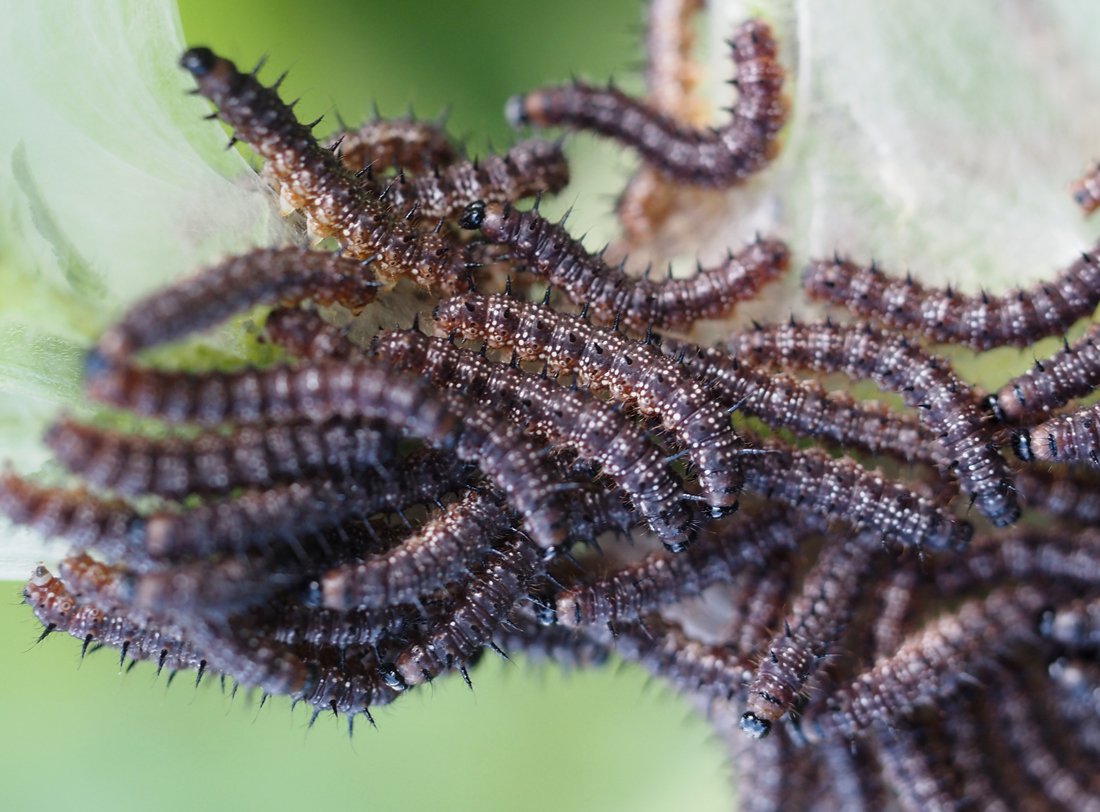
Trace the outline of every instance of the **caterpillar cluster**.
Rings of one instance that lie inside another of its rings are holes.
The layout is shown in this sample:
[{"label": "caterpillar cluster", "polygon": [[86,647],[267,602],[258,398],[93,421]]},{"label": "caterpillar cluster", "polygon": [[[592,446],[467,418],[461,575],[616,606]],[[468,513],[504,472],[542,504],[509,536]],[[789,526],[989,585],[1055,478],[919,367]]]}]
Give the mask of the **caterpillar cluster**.
[{"label": "caterpillar cluster", "polygon": [[[87,400],[161,422],[142,434],[59,417],[45,439],[72,484],[49,486],[8,470],[0,476],[0,513],[70,542],[59,568],[38,567],[24,597],[44,628],[161,668],[215,675],[352,719],[448,673],[464,678],[487,649],[594,668],[614,655],[645,668],[699,705],[728,744],[751,808],[882,808],[889,796],[909,810],[948,805],[961,794],[990,809],[1050,796],[1069,808],[1093,807],[1098,783],[1079,752],[1100,741],[1096,656],[1100,566],[1096,465],[1100,465],[1100,413],[1094,405],[1057,413],[1097,384],[1096,328],[991,395],[980,392],[921,340],[975,347],[1025,346],[1092,313],[1100,293],[1100,262],[1092,249],[1047,284],[1002,297],[935,291],[842,258],[811,262],[803,277],[806,293],[844,306],[862,321],[754,324],[707,348],[687,335],[702,320],[721,318],[786,271],[791,254],[781,241],[763,237],[689,279],[649,280],[588,252],[566,227],[518,206],[524,198],[561,191],[570,174],[560,142],[528,140],[472,163],[438,123],[375,119],[320,143],[271,87],[205,48],[191,48],[180,60],[219,119],[264,160],[264,176],[311,237],[335,239],[337,252],[297,246],[255,249],[211,266],[133,305],[88,352],[83,383]],[[728,125],[707,130],[690,104],[693,0],[653,0],[650,37],[649,104],[584,85],[533,92],[508,104],[513,121],[593,130],[635,148],[659,198],[701,185],[724,190],[763,168],[774,155],[787,110],[777,43],[764,21],[748,21],[732,33],[738,97]],[[267,365],[194,372],[152,366],[148,353],[256,308],[276,360]],[[546,282],[541,303],[512,290],[490,295],[500,269]],[[873,384],[900,404],[862,400],[835,383],[834,374]],[[411,302],[423,318],[384,329]]]}]

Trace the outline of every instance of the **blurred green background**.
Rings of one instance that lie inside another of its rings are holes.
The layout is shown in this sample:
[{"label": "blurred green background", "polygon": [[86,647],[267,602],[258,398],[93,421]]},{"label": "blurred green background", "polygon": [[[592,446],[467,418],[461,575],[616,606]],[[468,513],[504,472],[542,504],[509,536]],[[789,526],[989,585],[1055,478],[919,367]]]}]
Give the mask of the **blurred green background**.
[{"label": "blurred green background", "polygon": [[[7,734],[0,743],[0,809],[307,809],[332,807],[476,810],[513,809],[636,810],[729,808],[732,796],[720,747],[687,707],[640,673],[617,666],[566,676],[551,668],[489,658],[474,672],[475,692],[450,679],[420,690],[378,714],[378,732],[361,725],[350,743],[341,724],[324,717],[307,733],[308,713],[275,701],[259,711],[241,696],[231,703],[212,683],[194,689],[190,675],[181,674],[170,690],[144,665],[122,677],[111,653],[99,653],[80,665],[77,641],[56,636],[34,647],[39,627],[20,600],[20,584],[7,583],[0,612],[0,719]],[[627,88],[637,88],[641,7],[639,0],[528,2],[332,2],[322,3],[181,1],[180,10],[188,43],[210,45],[244,64],[269,54],[268,80],[289,66],[283,98],[303,97],[297,112],[306,120],[337,109],[349,123],[367,116],[373,100],[385,115],[399,115],[410,102],[424,116],[451,107],[450,131],[467,137],[475,152],[513,138],[499,113],[508,94],[576,73],[602,79],[614,73]],[[588,220],[606,213],[623,172],[615,151],[581,138],[571,146],[578,183],[561,199]]]}]

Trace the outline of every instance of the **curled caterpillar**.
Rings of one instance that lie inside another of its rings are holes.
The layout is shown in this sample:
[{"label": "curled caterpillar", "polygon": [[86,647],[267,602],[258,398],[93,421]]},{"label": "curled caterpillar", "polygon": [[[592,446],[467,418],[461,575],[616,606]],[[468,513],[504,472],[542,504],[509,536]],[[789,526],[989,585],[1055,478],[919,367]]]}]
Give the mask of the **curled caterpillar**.
[{"label": "curled caterpillar", "polygon": [[265,161],[265,170],[280,182],[282,198],[293,208],[303,208],[314,237],[336,236],[346,255],[358,259],[372,258],[375,270],[387,281],[405,274],[424,287],[436,286],[449,291],[465,289],[469,271],[462,247],[439,232],[422,234],[410,223],[365,191],[332,151],[319,146],[308,127],[298,123],[290,108],[280,100],[275,89],[262,86],[253,74],[241,74],[231,61],[218,57],[207,48],[192,48],[183,55],[180,65],[196,79],[198,92],[215,104],[217,116],[235,131],[234,137],[248,143]]},{"label": "curled caterpillar", "polygon": [[649,344],[634,341],[617,332],[599,329],[580,318],[557,313],[543,306],[521,302],[506,296],[484,296],[469,294],[441,301],[433,311],[437,327],[485,342],[494,347],[509,346],[524,360],[543,360],[552,373],[576,373],[582,381],[607,388],[614,399],[635,404],[640,412],[660,418],[665,429],[679,440],[697,469],[700,486],[712,511],[719,516],[735,507],[743,479],[740,458],[745,450],[732,429],[727,413],[711,400],[706,388],[670,359],[664,358]]},{"label": "curled caterpillar", "polygon": [[428,338],[416,330],[376,335],[371,352],[394,369],[415,371],[438,383],[499,404],[515,423],[553,443],[561,445],[598,464],[601,470],[622,489],[634,506],[666,545],[681,547],[692,539],[691,518],[680,501],[681,489],[677,480],[672,476],[659,448],[650,442],[643,431],[618,410],[583,391],[564,388],[548,378],[528,375],[516,366],[493,363],[483,355],[460,349],[445,340]]},{"label": "curled caterpillar", "polygon": [[604,324],[616,322],[641,331],[651,327],[683,327],[702,319],[729,316],[737,302],[754,297],[763,286],[778,277],[787,267],[790,252],[781,241],[758,239],[710,269],[699,268],[694,276],[684,279],[669,279],[659,282],[628,276],[621,266],[609,267],[599,255],[591,255],[565,231],[564,227],[541,218],[536,211],[521,212],[510,205],[477,201],[467,206],[459,223],[464,228],[478,228],[489,241],[508,246],[510,259],[523,262],[529,272],[545,277],[552,288],[562,290],[576,304],[584,305],[594,321]]},{"label": "curled caterpillar", "polygon": [[689,129],[612,87],[602,90],[577,81],[568,86],[543,89],[509,99],[505,113],[514,126],[527,123],[537,126],[563,125],[575,129],[594,131],[636,150],[644,162],[670,178],[699,185],[726,186],[739,182],[765,165],[777,152],[776,135],[786,119],[787,107],[782,91],[784,72],[776,57],[776,45],[769,27],[759,20],[750,20],[737,27],[729,41],[737,74],[733,82],[739,93],[729,123],[717,129]]},{"label": "curled caterpillar", "polygon": [[1072,344],[1065,343],[1063,349],[1044,361],[1037,360],[1031,369],[1006,383],[997,393],[988,399],[987,403],[998,419],[1015,423],[1033,422],[1041,419],[1051,411],[1067,404],[1070,400],[1087,395],[1100,383],[1100,347],[1096,343],[1100,335],[1100,325],[1092,325],[1081,338]]},{"label": "curled caterpillar", "polygon": [[902,279],[891,278],[874,265],[864,267],[840,258],[812,262],[803,273],[803,287],[811,297],[823,299],[842,306],[862,317],[874,319],[892,328],[915,332],[931,341],[960,344],[981,351],[1003,346],[1026,346],[1044,337],[1062,334],[1081,318],[1091,315],[1100,302],[1100,247],[1100,243],[1084,253],[1051,282],[1042,282],[1032,288],[998,297],[982,293],[977,296],[962,295],[950,288],[942,290],[926,288],[909,276]]},{"label": "curled caterpillar", "polygon": [[129,308],[122,318],[103,333],[97,347],[102,357],[118,362],[127,360],[136,352],[183,337],[211,326],[236,313],[261,303],[296,303],[310,297],[319,304],[340,303],[355,309],[374,301],[380,285],[375,279],[369,263],[331,253],[294,248],[258,249],[230,258],[195,275],[143,298]]},{"label": "curled caterpillar", "polygon": [[908,405],[917,409],[919,418],[938,436],[942,450],[961,486],[984,516],[997,526],[1012,524],[1019,516],[1019,507],[1005,462],[997,450],[992,433],[970,387],[956,375],[947,361],[929,354],[902,337],[883,333],[865,325],[793,324],[763,327],[731,336],[726,345],[732,355],[746,361],[812,369],[824,373],[840,372],[856,380],[871,380],[884,390],[898,392]]}]

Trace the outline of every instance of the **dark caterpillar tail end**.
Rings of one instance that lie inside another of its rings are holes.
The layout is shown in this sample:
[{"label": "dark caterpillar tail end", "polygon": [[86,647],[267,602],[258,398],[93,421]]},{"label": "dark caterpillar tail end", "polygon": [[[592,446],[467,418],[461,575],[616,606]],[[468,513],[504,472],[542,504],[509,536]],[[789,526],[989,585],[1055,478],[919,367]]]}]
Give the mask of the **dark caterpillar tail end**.
[{"label": "dark caterpillar tail end", "polygon": [[752,738],[757,739],[765,738],[770,733],[771,727],[771,723],[766,720],[760,718],[751,712],[745,712],[740,719],[739,725],[742,731]]},{"label": "dark caterpillar tail end", "polygon": [[217,58],[209,48],[203,47],[197,47],[187,50],[180,59],[180,66],[197,78],[204,76],[212,70]]},{"label": "dark caterpillar tail end", "polygon": [[530,123],[525,107],[525,99],[523,95],[514,95],[506,101],[504,112],[507,121],[514,129]]},{"label": "dark caterpillar tail end", "polygon": [[1032,461],[1034,457],[1031,446],[1031,440],[1030,433],[1025,429],[1014,433],[1012,437],[1011,443],[1013,450],[1018,458],[1024,461]]}]

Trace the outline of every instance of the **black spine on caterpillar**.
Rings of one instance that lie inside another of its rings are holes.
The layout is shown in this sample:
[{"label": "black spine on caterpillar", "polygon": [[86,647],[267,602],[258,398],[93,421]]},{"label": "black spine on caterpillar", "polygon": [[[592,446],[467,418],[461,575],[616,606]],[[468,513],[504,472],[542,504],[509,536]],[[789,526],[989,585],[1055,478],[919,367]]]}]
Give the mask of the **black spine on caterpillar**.
[{"label": "black spine on caterpillar", "polygon": [[700,347],[683,341],[663,339],[660,346],[665,354],[676,359],[741,412],[758,418],[773,429],[787,429],[802,436],[818,437],[845,448],[856,447],[872,454],[889,456],[903,461],[936,464],[943,462],[936,435],[914,416],[896,412],[884,404],[873,401],[857,401],[844,391],[828,391],[815,381],[798,379],[779,373],[769,373],[741,363],[738,359],[716,349]]},{"label": "black spine on caterpillar", "polygon": [[393,550],[328,570],[320,579],[323,605],[331,609],[376,609],[395,604],[415,602],[422,596],[456,579],[490,552],[494,540],[511,528],[511,518],[503,505],[491,494],[472,492],[456,503],[447,506]]},{"label": "black spine on caterpillar", "polygon": [[280,100],[275,89],[262,86],[253,74],[241,74],[233,63],[202,47],[188,50],[181,58],[181,64],[196,80],[198,91],[215,105],[218,117],[265,160],[265,169],[282,184],[283,201],[305,209],[311,230],[316,237],[334,236],[341,241],[345,254],[358,259],[374,258],[373,268],[387,280],[405,274],[422,286],[435,286],[452,291],[466,288],[469,272],[462,247],[442,233],[423,233],[383,201],[375,200],[342,165],[335,153],[320,146],[307,126],[298,123],[290,108]]},{"label": "black spine on caterpillar", "polygon": [[1035,426],[1017,431],[1013,436],[1013,448],[1019,458],[1026,461],[1036,460],[1054,462],[1084,464],[1100,467],[1100,405],[1083,406],[1076,411],[1053,417]]},{"label": "black spine on caterpillar", "polygon": [[855,380],[871,379],[883,390],[897,392],[938,437],[944,454],[962,487],[983,515],[998,527],[1014,523],[1019,516],[1019,508],[1008,469],[993,440],[993,434],[970,386],[959,378],[946,360],[929,354],[902,337],[885,334],[866,325],[794,324],[763,327],[732,336],[727,343],[731,354],[745,361],[805,368],[827,373],[840,372]]},{"label": "black spine on caterpillar", "polygon": [[381,181],[373,184],[375,194],[398,210],[414,210],[419,217],[433,220],[457,218],[471,201],[478,200],[493,203],[511,202],[536,195],[558,192],[569,184],[569,167],[559,143],[540,140],[528,140],[516,144],[502,155],[491,154],[477,160],[463,161],[433,173],[406,178],[402,176],[391,182]]},{"label": "black spine on caterpillar", "polygon": [[700,486],[713,513],[720,515],[735,508],[743,480],[741,458],[745,451],[724,409],[712,399],[708,389],[672,360],[662,357],[650,344],[634,341],[617,332],[594,327],[582,318],[557,313],[546,307],[520,302],[505,296],[484,296],[468,294],[441,301],[434,310],[436,327],[481,340],[494,347],[509,346],[524,360],[543,360],[551,373],[576,373],[582,382],[607,388],[615,400],[635,404],[642,413],[659,417],[665,429],[679,441],[698,471]]},{"label": "black spine on caterpillar", "polygon": [[535,211],[522,212],[509,205],[476,201],[467,207],[459,223],[465,228],[478,228],[490,242],[508,246],[510,260],[522,262],[527,271],[546,278],[551,287],[562,291],[575,303],[584,307],[596,323],[609,324],[616,321],[630,328],[642,330],[652,327],[687,327],[702,319],[728,316],[739,301],[752,298],[766,284],[779,276],[787,267],[790,252],[781,241],[758,239],[713,267],[699,270],[691,278],[657,281],[629,276],[621,266],[608,266],[599,255],[589,254],[580,242],[570,237],[562,224],[546,221]]},{"label": "black spine on caterpillar", "polygon": [[814,566],[807,575],[781,630],[775,634],[758,664],[748,690],[746,709],[740,719],[740,729],[752,738],[760,738],[768,734],[775,723],[786,714],[805,693],[808,685],[823,661],[832,653],[845,628],[853,616],[865,577],[876,562],[877,540],[873,535],[864,534],[853,539],[835,538],[826,545]]},{"label": "black spine on caterpillar", "polygon": [[681,488],[666,466],[661,450],[648,439],[643,431],[616,409],[584,391],[566,388],[547,378],[530,376],[515,366],[493,363],[480,354],[459,349],[447,341],[429,338],[414,330],[376,336],[371,351],[392,368],[411,370],[427,376],[434,382],[498,404],[517,424],[555,444],[562,445],[599,464],[602,472],[615,482],[666,545],[681,546],[691,542],[690,516],[679,499]]},{"label": "black spine on caterpillar", "polygon": [[104,332],[96,346],[102,356],[115,362],[126,361],[136,352],[179,339],[212,326],[237,313],[259,304],[297,303],[308,298],[320,304],[340,303],[352,309],[361,308],[375,299],[379,286],[367,262],[326,252],[294,248],[258,249],[228,259],[145,297],[130,307],[122,318]]},{"label": "black spine on caterpillar", "polygon": [[450,449],[458,458],[479,466],[522,518],[529,533],[543,547],[552,547],[564,540],[558,491],[537,447],[488,404],[465,400],[454,393],[442,392],[419,379],[398,375],[373,362],[325,362],[306,366],[195,375],[118,367],[91,361],[85,390],[94,399],[171,421],[191,421],[214,426],[231,420],[239,423],[280,422],[308,419],[319,423],[337,416],[383,421],[407,436],[418,438],[435,447]]},{"label": "black spine on caterpillar", "polygon": [[875,471],[869,471],[850,458],[834,458],[821,449],[810,448],[795,450],[774,442],[762,444],[765,452],[745,462],[745,489],[827,521],[844,521],[856,529],[878,532],[880,539],[892,539],[908,546],[938,550],[961,549],[969,540],[973,532],[971,524],[959,519],[932,499]]},{"label": "black spine on caterpillar", "polygon": [[221,494],[240,487],[263,487],[323,475],[345,477],[380,470],[396,454],[396,438],[355,420],[333,419],[323,424],[305,423],[258,427],[242,426],[231,435],[212,431],[190,438],[153,438],[102,430],[63,418],[51,426],[44,440],[62,465],[92,485],[127,495],[152,494],[175,499],[189,494]]},{"label": "black spine on caterpillar", "polygon": [[730,581],[733,576],[742,571],[763,569],[780,551],[793,549],[806,531],[777,513],[750,516],[730,524],[717,535],[704,539],[680,555],[657,553],[594,580],[574,586],[560,593],[556,600],[556,618],[563,625],[573,627],[599,624],[632,622],[669,604],[697,595],[712,584]]},{"label": "black spine on caterpillar", "polygon": [[261,612],[255,623],[256,627],[276,641],[292,645],[332,646],[338,648],[354,646],[373,646],[390,637],[400,638],[421,618],[413,606],[397,606],[374,610],[368,609],[362,610],[342,611],[304,606],[294,601],[288,601],[274,612]]},{"label": "black spine on caterpillar", "polygon": [[786,117],[787,107],[782,94],[784,71],[775,57],[776,46],[769,27],[761,21],[751,20],[739,25],[729,42],[737,72],[734,82],[739,94],[729,123],[722,127],[699,130],[687,128],[613,88],[600,89],[578,82],[568,86],[544,89],[510,99],[505,113],[513,125],[528,124],[539,126],[561,125],[602,134],[636,150],[644,162],[670,178],[701,185],[724,186],[735,184],[760,169],[776,154],[775,138]]},{"label": "black spine on caterpillar", "polygon": [[5,472],[0,475],[0,513],[16,524],[30,527],[45,537],[64,537],[77,551],[94,549],[109,562],[124,560],[133,568],[147,568],[153,564],[140,553],[145,530],[145,520],[130,506],[118,500],[105,500],[84,491],[39,486],[11,472]]},{"label": "black spine on caterpillar", "polygon": [[810,296],[841,305],[862,317],[876,320],[892,328],[915,332],[934,342],[959,344],[981,351],[1001,346],[1027,346],[1044,337],[1063,334],[1078,320],[1092,314],[1100,301],[1100,243],[1086,251],[1051,282],[1042,282],[1029,289],[996,297],[983,293],[976,296],[965,296],[951,289],[926,288],[910,277],[892,279],[874,265],[864,267],[838,257],[811,263],[803,273],[803,286]]},{"label": "black spine on caterpillar", "polygon": [[1090,394],[1100,382],[1100,346],[1096,343],[1100,336],[1100,325],[1092,325],[1083,336],[1072,344],[1066,343],[1062,349],[1047,359],[1037,360],[1031,369],[1007,383],[986,402],[998,418],[1016,424],[1037,422],[1054,410],[1063,406],[1073,399]]},{"label": "black spine on caterpillar", "polygon": [[1037,640],[1040,616],[1048,601],[1044,593],[1030,586],[999,587],[984,598],[967,601],[955,611],[937,618],[909,638],[895,653],[832,692],[807,729],[808,734],[854,738],[876,723],[893,725],[913,712],[919,705],[932,704],[955,695],[962,686],[972,683],[977,670],[995,665],[997,658],[1011,652],[1015,646]]},{"label": "black spine on caterpillar", "polygon": [[174,670],[205,668],[205,659],[191,643],[179,637],[177,630],[144,625],[129,617],[123,607],[107,612],[78,600],[69,591],[64,584],[40,564],[24,589],[24,599],[48,633],[56,631],[66,633],[82,642],[84,653],[92,643],[119,649],[121,659],[147,660],[157,663],[158,671],[165,667]]},{"label": "black spine on caterpillar", "polygon": [[445,671],[464,667],[483,647],[491,642],[495,630],[525,591],[528,583],[542,565],[535,549],[523,538],[513,537],[491,554],[486,564],[465,586],[446,620],[427,632],[424,637],[397,656],[391,677],[399,685],[412,686],[432,679]]}]

